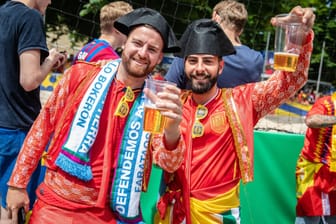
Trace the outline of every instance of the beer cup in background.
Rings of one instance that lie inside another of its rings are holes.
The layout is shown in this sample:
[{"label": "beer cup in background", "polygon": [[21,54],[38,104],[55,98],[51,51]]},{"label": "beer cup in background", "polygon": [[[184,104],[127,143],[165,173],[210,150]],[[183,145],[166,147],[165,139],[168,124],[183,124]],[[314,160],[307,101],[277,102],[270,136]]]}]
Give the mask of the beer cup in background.
[{"label": "beer cup in background", "polygon": [[167,81],[163,80],[147,79],[145,82],[145,88],[149,88],[151,97],[146,96],[144,104],[144,131],[147,131],[153,133],[162,133],[166,120],[165,116],[163,116],[158,108],[156,108],[155,101],[158,97],[157,94],[160,92],[165,91],[165,86],[168,85],[175,85],[174,83]]},{"label": "beer cup in background", "polygon": [[302,18],[292,14],[281,14],[276,16],[277,24],[275,34],[274,59],[274,69],[279,70],[293,72],[296,70],[299,55],[302,45],[302,41],[304,34],[304,28],[301,22]]}]

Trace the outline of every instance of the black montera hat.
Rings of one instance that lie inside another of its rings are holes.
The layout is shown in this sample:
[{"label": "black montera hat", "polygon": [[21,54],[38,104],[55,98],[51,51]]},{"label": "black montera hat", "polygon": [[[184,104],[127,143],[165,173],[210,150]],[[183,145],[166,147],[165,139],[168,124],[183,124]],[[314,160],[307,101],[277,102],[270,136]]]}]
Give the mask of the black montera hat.
[{"label": "black montera hat", "polygon": [[165,45],[163,51],[167,53],[172,53],[180,51],[180,47],[178,46],[178,42],[173,31],[163,16],[158,12],[152,9],[148,8],[138,8],[127,14],[117,19],[114,23],[114,27],[121,32],[127,36],[133,28],[140,25],[149,25],[156,29],[160,33]]},{"label": "black montera hat", "polygon": [[225,34],[219,24],[210,19],[200,19],[190,23],[180,39],[181,52],[175,54],[175,55],[183,58],[189,55],[194,54],[208,54],[220,56],[235,54],[236,52],[231,42]]}]

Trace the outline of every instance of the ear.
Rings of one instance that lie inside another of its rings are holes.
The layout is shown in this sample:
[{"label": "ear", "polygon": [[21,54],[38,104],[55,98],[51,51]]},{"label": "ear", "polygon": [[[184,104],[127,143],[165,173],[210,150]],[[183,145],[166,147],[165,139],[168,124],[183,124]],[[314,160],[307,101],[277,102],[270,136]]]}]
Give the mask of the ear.
[{"label": "ear", "polygon": [[221,18],[218,14],[218,13],[214,11],[212,14],[212,20],[218,23],[219,25],[221,22]]},{"label": "ear", "polygon": [[121,32],[115,28],[113,28],[113,32],[117,34],[117,35],[121,35]]},{"label": "ear", "polygon": [[224,62],[223,58],[221,56],[219,59],[219,64],[218,75],[221,75],[224,68],[225,63]]}]

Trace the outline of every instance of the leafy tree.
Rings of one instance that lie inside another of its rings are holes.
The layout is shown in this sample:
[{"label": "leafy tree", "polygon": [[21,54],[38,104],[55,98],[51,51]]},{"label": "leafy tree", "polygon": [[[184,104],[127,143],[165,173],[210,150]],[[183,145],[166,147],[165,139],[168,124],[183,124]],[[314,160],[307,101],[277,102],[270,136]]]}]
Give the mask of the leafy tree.
[{"label": "leafy tree", "polygon": [[[334,59],[336,56],[336,44],[335,37],[336,25],[335,21],[336,11],[336,7],[332,0],[264,0],[241,0],[247,7],[249,14],[249,21],[241,38],[243,43],[257,50],[262,51],[266,49],[267,45],[267,38],[270,37],[269,42],[269,49],[273,50],[274,34],[274,29],[269,22],[272,16],[280,13],[287,12],[296,5],[300,5],[303,7],[311,7],[315,9],[316,18],[314,29],[315,34],[314,47],[309,74],[309,79],[317,79],[320,66],[323,42],[325,42],[325,45],[321,80],[335,82],[336,78],[336,63]],[[89,40],[99,35],[99,9],[105,4],[111,1],[105,0],[71,0],[73,1],[62,0],[54,1],[48,9],[46,19],[47,29],[55,34],[57,38],[64,33],[69,34],[71,40],[74,44],[80,40]],[[150,0],[127,1],[132,4],[134,8],[143,7],[149,7],[160,11],[170,24],[179,38],[187,25],[193,20],[206,17],[210,18],[212,9],[219,0],[168,0],[164,1]]]}]

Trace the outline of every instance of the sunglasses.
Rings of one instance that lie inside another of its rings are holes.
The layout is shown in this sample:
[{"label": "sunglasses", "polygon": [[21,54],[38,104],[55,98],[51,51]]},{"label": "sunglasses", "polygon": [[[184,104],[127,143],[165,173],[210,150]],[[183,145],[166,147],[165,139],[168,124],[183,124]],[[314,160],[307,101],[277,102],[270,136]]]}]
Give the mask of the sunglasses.
[{"label": "sunglasses", "polygon": [[132,102],[134,99],[134,93],[130,87],[127,87],[124,95],[119,102],[116,110],[114,114],[115,116],[126,117],[128,115],[129,111],[129,107],[128,102]]},{"label": "sunglasses", "polygon": [[208,113],[208,109],[203,105],[198,105],[196,109],[195,116],[195,121],[192,128],[192,138],[195,138],[203,136],[204,132],[204,126],[200,121],[200,120],[205,118],[206,117]]}]

